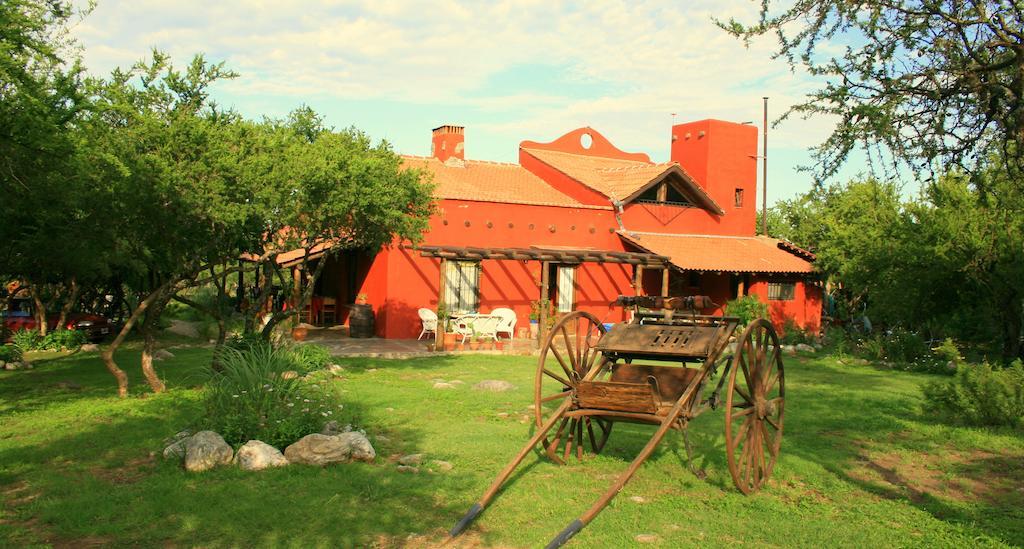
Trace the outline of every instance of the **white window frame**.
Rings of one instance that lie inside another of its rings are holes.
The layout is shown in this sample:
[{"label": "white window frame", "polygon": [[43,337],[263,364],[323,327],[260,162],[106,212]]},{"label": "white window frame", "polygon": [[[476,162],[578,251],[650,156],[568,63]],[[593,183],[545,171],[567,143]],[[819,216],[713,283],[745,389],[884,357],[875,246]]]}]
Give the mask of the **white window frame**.
[{"label": "white window frame", "polygon": [[479,304],[480,263],[472,261],[450,261],[445,261],[445,285],[443,295],[443,299],[448,311],[455,314],[463,314],[478,311]]},{"label": "white window frame", "polygon": [[768,300],[773,301],[790,301],[795,300],[795,296],[796,282],[783,282],[768,282],[767,293]]},{"label": "white window frame", "polygon": [[575,282],[576,266],[566,265],[558,265],[556,278],[557,296],[556,310],[560,313],[567,313],[573,311],[576,302],[575,295]]}]

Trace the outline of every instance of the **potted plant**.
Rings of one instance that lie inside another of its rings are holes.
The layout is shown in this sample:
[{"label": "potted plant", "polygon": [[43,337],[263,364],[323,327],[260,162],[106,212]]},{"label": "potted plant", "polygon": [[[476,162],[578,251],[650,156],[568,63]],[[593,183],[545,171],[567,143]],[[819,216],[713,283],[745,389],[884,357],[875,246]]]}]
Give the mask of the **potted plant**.
[{"label": "potted plant", "polygon": [[457,334],[447,332],[450,315],[444,302],[439,302],[437,309],[438,323],[436,328],[435,337],[437,341],[436,350],[452,351],[456,349]]},{"label": "potted plant", "polygon": [[471,334],[470,343],[470,350],[474,351],[479,350],[481,345],[481,341],[475,328],[471,323],[470,325]]},{"label": "potted plant", "polygon": [[358,293],[355,299],[355,304],[360,305],[364,305],[368,304],[368,295],[365,293]]},{"label": "potted plant", "polygon": [[494,346],[496,350],[501,351],[504,349],[505,344],[504,340],[498,339],[494,341]]},{"label": "potted plant", "polygon": [[304,326],[300,324],[295,327],[291,331],[291,335],[293,340],[299,342],[305,341],[307,337],[308,333],[308,329]]},{"label": "potted plant", "polygon": [[493,339],[484,334],[480,334],[477,340],[479,345],[482,350],[489,350],[493,349]]}]

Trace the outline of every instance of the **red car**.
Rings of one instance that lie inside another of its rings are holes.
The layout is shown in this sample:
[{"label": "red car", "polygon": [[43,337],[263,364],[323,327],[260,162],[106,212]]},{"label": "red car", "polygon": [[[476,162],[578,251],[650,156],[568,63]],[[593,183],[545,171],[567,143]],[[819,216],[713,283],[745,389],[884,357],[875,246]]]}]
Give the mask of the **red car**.
[{"label": "red car", "polygon": [[[22,330],[33,330],[37,328],[33,305],[31,299],[23,298],[16,298],[11,300],[9,309],[0,313],[3,323],[3,334],[9,338],[10,334]],[[70,313],[67,317],[63,328],[82,331],[90,342],[100,341],[110,333],[114,327],[112,322],[106,318],[98,315],[82,313]],[[57,322],[59,318],[59,313],[48,314],[47,325],[49,330],[59,329]]]}]

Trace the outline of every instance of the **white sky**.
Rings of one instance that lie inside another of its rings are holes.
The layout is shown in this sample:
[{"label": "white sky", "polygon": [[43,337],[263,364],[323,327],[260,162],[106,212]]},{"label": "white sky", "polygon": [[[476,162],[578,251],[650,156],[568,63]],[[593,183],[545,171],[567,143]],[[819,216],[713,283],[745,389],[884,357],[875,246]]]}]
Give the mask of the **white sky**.
[{"label": "white sky", "polygon": [[[447,123],[465,125],[467,158],[515,162],[518,142],[528,139],[546,142],[582,125],[597,129],[623,150],[648,152],[655,161],[668,159],[671,113],[681,122],[709,118],[762,123],[762,96],[770,96],[770,114],[773,118],[815,88],[808,77],[771,58],[771,42],[753,44],[749,50],[712,24],[712,16],[753,21],[760,3],[738,0],[674,2],[634,1],[553,2],[536,0],[462,3],[453,1],[411,2],[384,0],[322,2],[99,0],[94,12],[74,27],[89,71],[100,76],[141,59],[154,47],[170,53],[178,66],[186,64],[194,53],[204,53],[210,61],[223,61],[242,76],[217,86],[215,97],[250,117],[281,116],[302,103],[312,106],[336,127],[354,125],[378,139],[388,139],[399,153],[429,154],[431,128]],[[805,149],[825,139],[831,126],[827,120],[791,120],[769,131],[769,203],[810,189],[811,176],[793,169],[809,163]],[[852,164],[841,176],[848,177],[862,168]]]}]

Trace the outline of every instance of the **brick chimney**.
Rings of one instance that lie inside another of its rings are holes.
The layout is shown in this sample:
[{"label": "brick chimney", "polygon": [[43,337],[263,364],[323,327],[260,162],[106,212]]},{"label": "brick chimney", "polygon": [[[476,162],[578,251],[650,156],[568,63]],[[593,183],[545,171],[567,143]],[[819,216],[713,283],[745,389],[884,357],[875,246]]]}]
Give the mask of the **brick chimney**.
[{"label": "brick chimney", "polygon": [[464,149],[464,126],[444,125],[432,130],[432,156],[444,162],[451,157],[457,158],[459,160],[465,160]]}]

